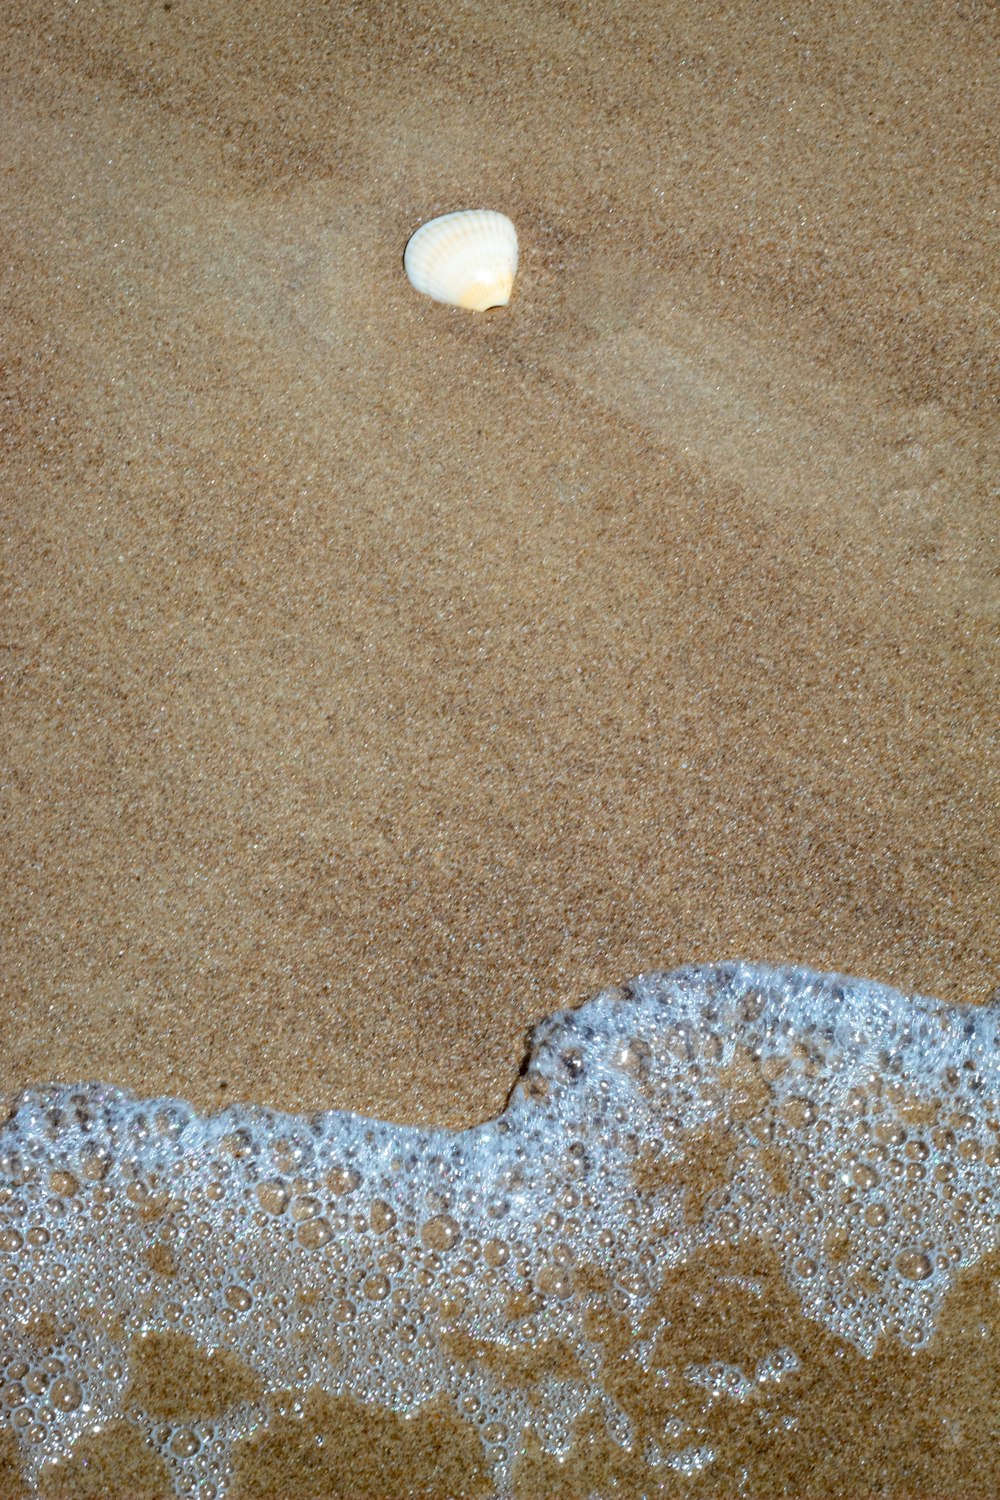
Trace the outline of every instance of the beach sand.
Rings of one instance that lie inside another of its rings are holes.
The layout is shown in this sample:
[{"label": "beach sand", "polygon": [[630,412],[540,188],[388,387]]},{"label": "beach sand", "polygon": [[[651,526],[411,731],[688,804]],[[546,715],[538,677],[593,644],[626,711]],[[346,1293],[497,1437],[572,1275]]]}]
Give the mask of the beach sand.
[{"label": "beach sand", "polygon": [[[836,969],[947,998],[986,998],[999,978],[996,502],[998,274],[990,142],[1000,110],[991,6],[689,9],[665,5],[360,6],[190,5],[10,8],[4,22],[5,483],[3,964],[6,1083],[97,1078],[211,1107],[235,1098],[460,1126],[503,1106],[533,1021],[645,968],[738,956]],[[416,296],[400,270],[406,236],[433,213],[483,203],[511,214],[521,237],[521,274],[505,312],[468,317]]]},{"label": "beach sand", "polygon": [[[671,3],[333,4],[15,4],[0,23],[4,127],[3,705],[1,1088],[90,1078],[212,1109],[238,1100],[461,1127],[502,1109],[537,1020],[643,970],[739,957],[856,974],[948,1000],[985,1000],[1000,982],[997,512],[999,259],[996,238],[997,11],[987,4],[679,6]],[[401,271],[407,235],[433,214],[480,205],[509,213],[520,233],[521,267],[508,308],[478,317],[418,297]]]}]

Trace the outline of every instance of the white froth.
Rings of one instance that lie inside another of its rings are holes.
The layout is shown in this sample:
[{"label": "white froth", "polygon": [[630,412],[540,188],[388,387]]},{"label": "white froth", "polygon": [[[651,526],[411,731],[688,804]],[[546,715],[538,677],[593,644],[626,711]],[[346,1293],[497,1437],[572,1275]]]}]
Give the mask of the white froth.
[{"label": "white froth", "polygon": [[[999,1009],[947,1006],[858,980],[735,964],[645,976],[538,1027],[528,1064],[503,1116],[465,1132],[425,1131],[338,1113],[300,1117],[236,1106],[206,1120],[178,1100],[140,1100],[107,1086],[53,1087],[22,1094],[0,1135],[0,1389],[29,1474],[70,1452],[75,1437],[123,1412],[127,1340],[146,1330],[175,1330],[240,1354],[272,1391],[318,1386],[406,1412],[443,1390],[462,1416],[479,1424],[501,1496],[509,1491],[515,1436],[539,1413],[486,1366],[465,1364],[441,1346],[442,1326],[512,1350],[561,1335],[587,1380],[548,1377],[540,1439],[550,1453],[563,1450],[579,1412],[593,1399],[600,1357],[587,1337],[573,1274],[583,1260],[614,1275],[620,1308],[641,1314],[667,1266],[696,1257],[705,1246],[762,1237],[775,1244],[805,1313],[869,1354],[884,1334],[916,1347],[926,1342],[953,1275],[998,1245]],[[232,1444],[268,1420],[264,1404],[248,1404],[211,1423],[145,1423],[181,1495],[225,1491]],[[654,1193],[636,1191],[636,1162],[672,1163],[713,1128],[725,1128],[733,1146],[732,1168],[695,1217],[669,1170]],[[778,1345],[754,1368],[705,1364],[689,1373],[714,1399],[743,1400],[756,1385],[782,1380],[799,1366],[798,1351]],[[85,1341],[74,1335],[58,1370],[32,1372],[26,1325],[41,1313],[74,1326],[83,1307],[92,1309]],[[146,1254],[154,1237],[169,1245],[178,1273],[165,1281],[151,1274]],[[528,1287],[540,1311],[512,1325],[507,1301]],[[296,1337],[303,1289],[317,1292],[307,1342]],[[161,1193],[175,1201],[161,1233],[144,1208]],[[626,1443],[628,1420],[600,1393],[610,1432]],[[768,1108],[747,1104],[739,1079],[748,1064]],[[776,1151],[788,1167],[787,1190],[777,1190],[767,1164]],[[710,1450],[692,1446],[682,1461],[693,1473],[713,1460]],[[846,1215],[850,1225],[850,1278],[840,1240]]]}]

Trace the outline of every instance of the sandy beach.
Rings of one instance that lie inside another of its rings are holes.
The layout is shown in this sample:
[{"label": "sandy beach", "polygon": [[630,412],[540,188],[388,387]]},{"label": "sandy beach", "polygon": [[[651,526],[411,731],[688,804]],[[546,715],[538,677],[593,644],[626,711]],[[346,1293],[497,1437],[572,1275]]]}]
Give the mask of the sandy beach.
[{"label": "sandy beach", "polygon": [[[990,139],[999,111],[990,6],[717,11],[659,5],[462,8],[174,5],[9,10],[4,26],[6,297],[3,966],[6,1083],[99,1078],[211,1107],[235,1098],[458,1125],[495,1113],[511,1086],[531,1022],[643,968],[735,956],[829,967],[947,998],[984,999],[997,984],[996,507],[997,263]],[[521,236],[521,275],[503,315],[465,316],[414,295],[400,269],[407,234],[433,213],[482,203],[510,213]]]},{"label": "sandy beach", "polygon": [[[503,1109],[536,1021],[644,970],[739,958],[850,973],[945,1000],[985,1001],[1000,985],[997,504],[1000,266],[996,235],[997,11],[987,4],[681,6],[672,3],[399,5],[133,3],[39,8],[16,0],[0,23],[4,131],[3,584],[0,648],[4,779],[0,849],[0,1090],[92,1079],[211,1110],[239,1101],[463,1128]],[[508,308],[475,316],[417,296],[401,269],[407,236],[433,214],[485,205],[516,223],[522,264]]]}]

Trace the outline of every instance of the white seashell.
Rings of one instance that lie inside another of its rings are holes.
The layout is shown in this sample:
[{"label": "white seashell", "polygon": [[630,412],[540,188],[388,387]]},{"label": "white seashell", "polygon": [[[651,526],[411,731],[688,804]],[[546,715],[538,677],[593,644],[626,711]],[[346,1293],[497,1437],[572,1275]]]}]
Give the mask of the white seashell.
[{"label": "white seashell", "polygon": [[489,210],[465,210],[447,214],[429,221],[416,230],[408,242],[404,255],[404,267],[409,280],[416,290],[440,302],[479,311],[507,304],[518,264],[518,242],[514,225],[504,214]]}]

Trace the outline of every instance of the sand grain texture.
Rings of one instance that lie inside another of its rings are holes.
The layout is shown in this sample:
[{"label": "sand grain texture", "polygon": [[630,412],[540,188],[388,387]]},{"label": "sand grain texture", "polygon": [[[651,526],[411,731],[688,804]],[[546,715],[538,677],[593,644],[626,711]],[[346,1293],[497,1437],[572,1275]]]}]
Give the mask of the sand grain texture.
[{"label": "sand grain texture", "polygon": [[[149,5],[117,3],[4,11],[4,485],[2,954],[4,1086],[93,1077],[211,1107],[237,1098],[461,1126],[501,1108],[533,1020],[642,969],[737,955],[849,971],[946,998],[984,998],[998,983],[996,441],[998,265],[995,234],[996,10],[988,5],[707,6],[562,4],[493,6]],[[521,234],[521,270],[509,309],[477,318],[417,298],[401,273],[406,236],[431,214],[482,203],[511,214]]]}]

